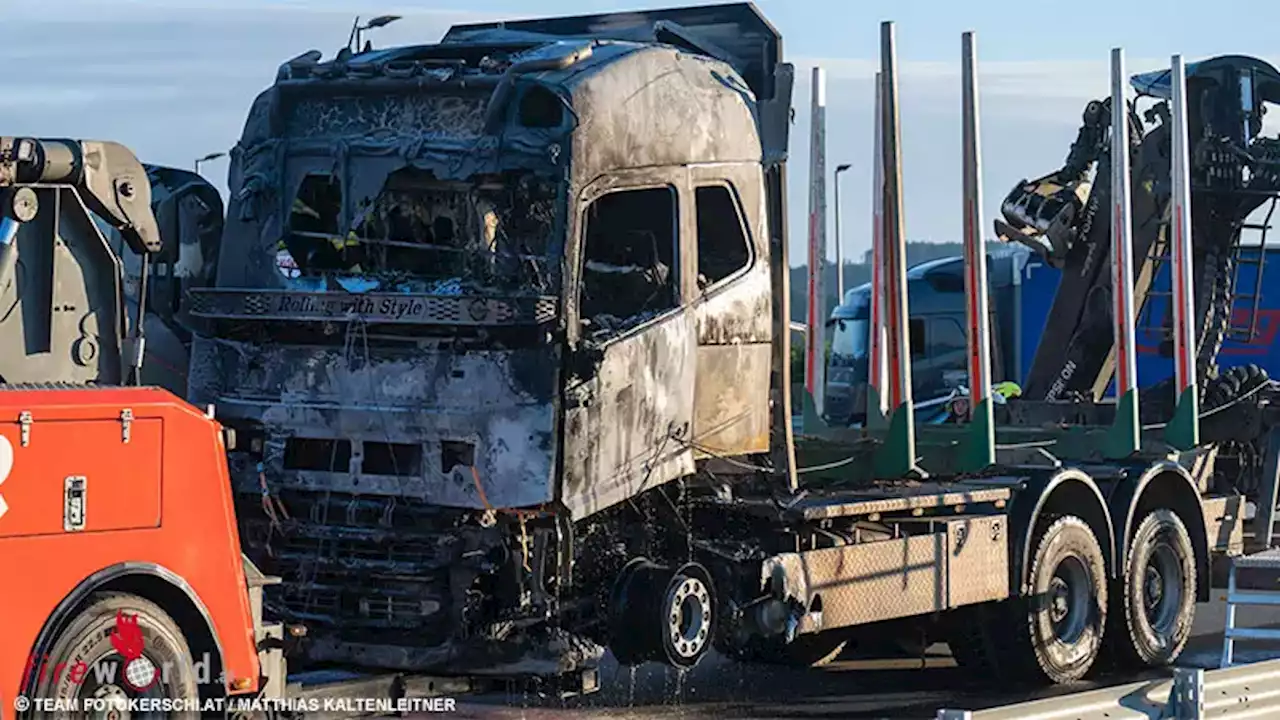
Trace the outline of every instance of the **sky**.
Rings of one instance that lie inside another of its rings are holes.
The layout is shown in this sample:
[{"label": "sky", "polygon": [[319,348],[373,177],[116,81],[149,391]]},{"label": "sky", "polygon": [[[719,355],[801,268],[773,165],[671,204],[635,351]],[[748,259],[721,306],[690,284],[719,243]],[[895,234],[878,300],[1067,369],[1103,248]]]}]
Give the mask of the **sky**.
[{"label": "sky", "polygon": [[[905,226],[908,240],[950,242],[961,240],[961,197],[959,65],[961,32],[977,32],[985,225],[988,233],[1001,200],[1019,181],[1056,171],[1071,146],[1085,103],[1108,93],[1110,48],[1123,46],[1131,73],[1166,67],[1175,52],[1191,60],[1230,53],[1280,58],[1273,29],[1280,25],[1280,4],[1242,0],[1182,12],[1180,3],[1150,4],[1081,0],[1067,5],[996,0],[757,0],[756,4],[782,33],[786,59],[796,65],[795,120],[791,135],[789,196],[792,264],[803,263],[807,205],[810,74],[815,65],[827,68],[827,171],[844,162],[853,165],[840,182],[844,257],[860,258],[870,245],[873,73],[878,67],[880,21],[895,21],[900,77]],[[0,46],[0,65],[8,70],[0,99],[0,134],[114,140],[127,145],[145,162],[190,168],[195,158],[234,146],[253,98],[270,84],[280,63],[313,48],[329,57],[344,44],[355,15],[402,14],[405,19],[367,35],[378,46],[435,42],[454,23],[548,15],[618,11],[691,4],[677,0],[344,0],[45,0],[41,3],[1,0],[0,23],[9,30]],[[225,191],[227,166],[224,158],[201,165],[206,176]],[[829,175],[828,257],[834,256],[834,187]]]}]

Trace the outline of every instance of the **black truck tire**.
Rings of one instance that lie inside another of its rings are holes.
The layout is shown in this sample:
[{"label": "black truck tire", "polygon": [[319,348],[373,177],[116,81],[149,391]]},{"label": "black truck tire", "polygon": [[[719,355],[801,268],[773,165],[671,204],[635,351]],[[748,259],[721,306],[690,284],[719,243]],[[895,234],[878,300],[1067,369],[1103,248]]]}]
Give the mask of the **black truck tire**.
[{"label": "black truck tire", "polygon": [[1042,528],[1030,559],[1029,594],[1018,601],[1024,613],[1008,615],[1014,673],[1020,666],[1031,679],[1046,679],[1054,683],[1066,683],[1080,679],[1089,671],[1099,654],[1107,617],[1107,578],[1102,550],[1090,527],[1080,517],[1062,516]]},{"label": "black truck tire", "polygon": [[[147,698],[155,705],[168,702],[170,712],[130,712],[133,718],[199,718],[198,705],[186,706],[187,702],[198,703],[200,698],[193,655],[181,628],[165,611],[155,604],[138,596],[119,592],[99,592],[93,594],[57,634],[47,652],[44,673],[37,664],[27,685],[30,696],[57,699],[78,699]],[[136,618],[137,633],[125,632],[133,638],[141,638],[141,656],[127,664],[111,640],[122,630],[120,613],[125,617],[124,625],[130,625],[130,618]],[[76,669],[82,662],[84,671]]]},{"label": "black truck tire", "polygon": [[[1107,587],[1104,557],[1099,543],[1088,525],[1076,516],[1062,516],[1040,524],[1030,562],[1029,595],[961,608],[952,612],[946,637],[957,665],[982,677],[1013,683],[1067,683],[1086,676],[1100,653],[1106,622]],[[1067,593],[1057,592],[1058,599],[1067,601],[1065,617],[1075,621],[1067,638],[1055,630],[1054,609],[1056,582],[1064,568],[1068,571]]]},{"label": "black truck tire", "polygon": [[1117,583],[1119,596],[1114,599],[1108,631],[1108,655],[1124,668],[1168,666],[1180,655],[1191,633],[1196,601],[1196,563],[1194,550],[1187,528],[1175,512],[1159,508],[1149,513],[1142,519],[1129,544],[1123,576]]}]

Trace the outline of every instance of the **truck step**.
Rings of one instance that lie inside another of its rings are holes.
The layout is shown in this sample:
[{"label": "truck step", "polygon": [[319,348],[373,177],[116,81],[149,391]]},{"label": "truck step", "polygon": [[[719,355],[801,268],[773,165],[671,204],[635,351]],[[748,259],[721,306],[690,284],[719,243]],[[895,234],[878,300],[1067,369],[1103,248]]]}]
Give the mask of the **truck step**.
[{"label": "truck step", "polygon": [[1233,565],[1234,568],[1239,568],[1280,570],[1280,548],[1273,548],[1253,554],[1235,558]]},{"label": "truck step", "polygon": [[1241,593],[1227,594],[1226,600],[1229,604],[1236,605],[1267,606],[1273,606],[1280,605],[1280,593],[1274,592],[1245,592]]},{"label": "truck step", "polygon": [[1280,606],[1280,591],[1276,592],[1253,590],[1241,593],[1237,588],[1237,571],[1243,569],[1280,571],[1280,548],[1271,548],[1254,554],[1237,557],[1232,560],[1228,578],[1228,591],[1226,597],[1226,616],[1221,663],[1221,667],[1228,667],[1234,664],[1234,645],[1236,640],[1267,640],[1280,641],[1280,629],[1268,628],[1244,628],[1236,626],[1236,610],[1238,606]]},{"label": "truck step", "polygon": [[1234,639],[1261,640],[1280,640],[1280,629],[1256,628],[1233,628],[1228,631],[1228,636]]}]

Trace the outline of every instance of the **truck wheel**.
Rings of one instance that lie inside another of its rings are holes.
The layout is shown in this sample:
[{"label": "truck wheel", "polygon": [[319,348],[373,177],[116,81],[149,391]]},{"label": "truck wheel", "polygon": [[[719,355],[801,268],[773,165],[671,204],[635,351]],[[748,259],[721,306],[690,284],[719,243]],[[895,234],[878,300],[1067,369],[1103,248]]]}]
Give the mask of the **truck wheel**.
[{"label": "truck wheel", "polygon": [[33,669],[27,685],[34,697],[59,699],[100,702],[109,711],[109,703],[134,698],[150,700],[157,707],[155,712],[121,711],[129,717],[156,718],[199,718],[198,706],[162,706],[165,701],[180,700],[198,704],[199,698],[194,659],[181,629],[159,606],[138,596],[115,592],[99,592],[90,596],[87,602],[56,636],[47,654],[47,661]]},{"label": "truck wheel", "polygon": [[716,602],[713,583],[709,571],[695,562],[676,568],[659,565],[645,558],[636,558],[626,565],[616,581],[610,604],[610,648],[620,665],[631,666],[654,660],[677,668],[690,668],[697,664],[711,647],[716,634]]},{"label": "truck wheel", "polygon": [[1183,521],[1173,511],[1161,509],[1147,514],[1140,523],[1130,544],[1123,578],[1120,584],[1122,595],[1116,599],[1122,607],[1114,607],[1108,635],[1115,659],[1126,666],[1159,666],[1171,664],[1182,651],[1190,635],[1195,612],[1196,567],[1194,549]]},{"label": "truck wheel", "polygon": [[1041,533],[1031,560],[1029,579],[1030,591],[1020,604],[1027,610],[1021,618],[1013,618],[1015,623],[1013,638],[1019,655],[1028,656],[1024,669],[1056,683],[1072,682],[1084,676],[1093,664],[1099,652],[1106,622],[1107,589],[1104,557],[1098,542],[1088,525],[1076,516],[1063,516],[1054,521]]}]

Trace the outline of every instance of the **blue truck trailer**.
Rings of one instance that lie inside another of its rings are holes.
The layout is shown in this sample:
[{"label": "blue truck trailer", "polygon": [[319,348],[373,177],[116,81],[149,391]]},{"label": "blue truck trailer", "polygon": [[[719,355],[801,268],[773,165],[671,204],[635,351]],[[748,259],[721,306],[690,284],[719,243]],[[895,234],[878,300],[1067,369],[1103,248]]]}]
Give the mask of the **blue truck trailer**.
[{"label": "blue truck trailer", "polygon": [[[1235,298],[1232,304],[1229,326],[1217,359],[1218,368],[1225,369],[1250,364],[1259,365],[1273,378],[1280,376],[1280,352],[1275,343],[1280,320],[1280,246],[1239,248],[1232,272]],[[1137,327],[1137,364],[1140,386],[1147,387],[1173,376],[1173,363],[1166,350],[1161,351],[1164,336],[1160,329],[1168,314],[1168,303],[1153,297]],[[1168,264],[1158,270],[1153,287],[1155,292],[1167,295],[1170,285]],[[1267,290],[1272,287],[1278,288],[1268,294]]]},{"label": "blue truck trailer", "polygon": [[[926,261],[908,269],[910,336],[913,360],[913,398],[925,406],[966,383],[963,257],[955,256]],[[1011,244],[987,253],[993,336],[993,375],[999,380],[1021,383],[1028,373],[1052,303],[1057,292],[1061,273],[1023,245]],[[1273,346],[1280,327],[1280,293],[1273,292],[1269,299],[1263,289],[1280,282],[1280,247],[1241,247],[1234,271],[1238,301],[1233,309],[1232,327],[1219,354],[1219,368],[1258,364],[1273,377],[1280,376],[1280,355]],[[867,283],[849,290],[828,321],[832,339],[824,415],[831,424],[853,424],[862,422],[866,404],[867,354],[871,284]],[[1140,387],[1149,387],[1173,375],[1172,358],[1161,348],[1168,303],[1159,301],[1170,289],[1169,265],[1165,263],[1157,272],[1149,303],[1137,326],[1138,376]]]}]

